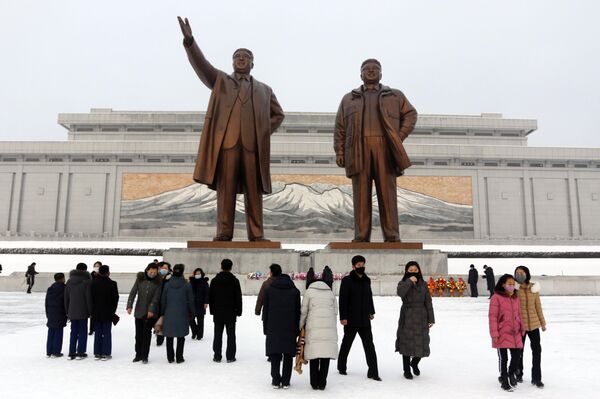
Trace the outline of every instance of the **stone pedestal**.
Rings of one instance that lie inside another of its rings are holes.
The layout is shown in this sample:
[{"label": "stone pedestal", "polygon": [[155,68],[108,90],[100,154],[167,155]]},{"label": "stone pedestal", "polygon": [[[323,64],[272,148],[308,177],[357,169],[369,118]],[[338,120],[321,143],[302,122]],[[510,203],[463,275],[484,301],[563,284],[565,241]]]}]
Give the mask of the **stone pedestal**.
[{"label": "stone pedestal", "polygon": [[259,271],[265,273],[269,271],[268,267],[273,263],[280,264],[284,273],[297,272],[300,262],[300,254],[290,249],[250,248],[231,248],[173,248],[163,252],[163,259],[173,265],[179,263],[183,263],[186,267],[186,273],[191,272],[197,267],[201,267],[207,275],[214,275],[221,271],[221,261],[226,258],[231,259],[233,263],[232,273],[246,275],[246,274]]},{"label": "stone pedestal", "polygon": [[361,243],[361,248],[345,249],[332,249],[328,248],[316,251],[313,255],[312,264],[315,270],[321,271],[325,265],[328,265],[334,273],[345,273],[350,271],[352,267],[351,260],[354,255],[363,255],[366,259],[366,272],[368,275],[387,276],[393,275],[398,276],[402,276],[404,272],[404,267],[407,262],[413,260],[418,262],[424,276],[432,276],[447,275],[447,255],[437,250],[407,249],[380,249],[364,247],[365,243]]}]

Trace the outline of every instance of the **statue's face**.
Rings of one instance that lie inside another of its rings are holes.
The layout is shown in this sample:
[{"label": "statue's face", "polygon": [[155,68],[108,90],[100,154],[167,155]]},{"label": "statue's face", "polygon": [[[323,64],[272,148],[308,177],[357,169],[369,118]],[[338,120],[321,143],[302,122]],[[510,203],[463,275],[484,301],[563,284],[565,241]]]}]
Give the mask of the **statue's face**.
[{"label": "statue's face", "polygon": [[247,52],[242,50],[236,52],[233,57],[233,67],[235,72],[239,73],[248,74],[253,67],[253,57]]},{"label": "statue's face", "polygon": [[376,84],[380,81],[382,76],[381,69],[379,65],[375,63],[367,63],[362,67],[361,72],[361,77],[362,81],[366,84]]}]

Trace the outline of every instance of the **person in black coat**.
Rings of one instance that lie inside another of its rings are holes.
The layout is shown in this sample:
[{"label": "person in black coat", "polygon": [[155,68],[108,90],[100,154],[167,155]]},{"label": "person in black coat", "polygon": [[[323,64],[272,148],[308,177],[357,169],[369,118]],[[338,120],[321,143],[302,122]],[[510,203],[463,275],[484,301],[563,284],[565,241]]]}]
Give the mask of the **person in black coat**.
[{"label": "person in black coat", "polygon": [[[277,275],[273,274],[275,278],[270,287],[266,290],[263,307],[266,336],[266,353],[271,364],[272,387],[277,388],[289,388],[293,363],[296,350],[296,342],[299,332],[299,324],[301,308],[300,293],[288,274],[283,274],[279,271]],[[283,370],[279,369],[283,359]]]},{"label": "person in black coat", "polygon": [[347,358],[356,334],[360,336],[364,349],[368,367],[367,377],[377,381],[381,381],[378,371],[377,358],[371,328],[371,321],[374,317],[375,313],[370,281],[365,272],[365,257],[358,255],[352,258],[352,270],[349,275],[343,278],[341,282],[339,296],[339,312],[340,322],[344,327],[344,334],[340,349],[337,365],[338,371],[343,375],[347,375]]},{"label": "person in black coat", "polygon": [[95,320],[94,353],[96,359],[107,360],[111,358],[112,346],[112,337],[111,332],[113,319],[118,305],[119,297],[117,283],[109,278],[110,270],[109,265],[102,265],[99,269],[99,277],[91,282],[90,289],[92,304],[92,316]]},{"label": "person in black coat", "polygon": [[[91,278],[92,280],[96,279],[100,277],[99,272],[100,265],[101,267],[103,262],[97,261],[93,264],[93,269],[91,273],[90,272]],[[93,317],[90,317],[89,330],[88,336],[89,335],[93,335],[95,330],[94,319]]]},{"label": "person in black coat", "polygon": [[[161,298],[159,298],[159,314],[161,314],[162,310],[160,307],[162,296],[162,292],[164,292],[166,286],[169,282],[172,277],[172,271],[171,264],[163,261],[158,263],[159,269],[159,275],[162,279],[161,284]],[[160,346],[164,343],[165,337],[162,335],[156,334],[156,346]]]},{"label": "person in black coat", "polygon": [[26,281],[28,286],[27,293],[31,295],[31,290],[35,282],[35,275],[39,274],[35,269],[36,263],[34,262],[28,266],[25,276],[26,276]]},{"label": "person in black coat", "polygon": [[204,332],[204,318],[209,301],[209,288],[208,279],[201,268],[195,268],[193,277],[190,277],[190,281],[194,297],[195,315],[190,321],[190,326],[192,333],[192,339],[202,340]]},{"label": "person in black coat", "polygon": [[234,362],[236,351],[236,338],[235,334],[236,318],[242,315],[242,295],[239,280],[231,273],[233,262],[229,259],[222,259],[221,266],[222,271],[215,276],[211,282],[209,293],[209,300],[210,312],[213,316],[214,324],[214,335],[213,346],[214,356],[213,361],[220,362],[222,358],[222,340],[223,330],[226,329],[227,335],[227,343],[226,356],[227,362]]},{"label": "person in black coat", "polygon": [[496,283],[494,273],[492,268],[486,265],[483,266],[484,272],[484,276],[481,278],[486,279],[487,283],[487,288],[490,293],[488,299],[490,299],[494,292]]},{"label": "person in black coat", "polygon": [[470,287],[471,297],[478,297],[478,291],[477,284],[479,280],[478,272],[474,265],[472,264],[471,263],[470,268],[468,275],[468,283]]},{"label": "person in black coat", "polygon": [[63,331],[67,322],[67,318],[64,303],[65,281],[65,277],[64,273],[56,273],[54,276],[54,282],[47,290],[45,301],[45,311],[47,319],[47,324],[48,330],[46,352],[48,357],[54,358],[64,356],[61,352],[63,341]]}]

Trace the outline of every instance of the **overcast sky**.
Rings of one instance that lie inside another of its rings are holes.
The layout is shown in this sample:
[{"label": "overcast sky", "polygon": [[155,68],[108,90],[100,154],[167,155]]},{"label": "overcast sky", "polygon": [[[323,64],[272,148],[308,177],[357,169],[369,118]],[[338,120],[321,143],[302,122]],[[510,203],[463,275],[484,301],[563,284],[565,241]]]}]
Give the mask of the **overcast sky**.
[{"label": "overcast sky", "polygon": [[600,1],[529,1],[405,0],[283,1],[170,1],[130,0],[77,1],[1,0],[0,5],[0,140],[66,140],[66,131],[56,123],[58,113],[89,112],[89,108],[112,108],[116,110],[205,110],[210,93],[192,71],[183,49],[176,15],[188,16],[196,39],[208,59],[218,68],[231,72],[231,52],[240,46],[252,49],[255,56],[254,76],[272,87],[285,111],[336,111],[342,95],[360,84],[360,62],[374,56],[383,64],[383,83],[402,90],[420,113],[479,115],[483,112],[498,112],[509,118],[530,118],[538,120],[538,131],[530,135],[530,146],[600,147]]}]

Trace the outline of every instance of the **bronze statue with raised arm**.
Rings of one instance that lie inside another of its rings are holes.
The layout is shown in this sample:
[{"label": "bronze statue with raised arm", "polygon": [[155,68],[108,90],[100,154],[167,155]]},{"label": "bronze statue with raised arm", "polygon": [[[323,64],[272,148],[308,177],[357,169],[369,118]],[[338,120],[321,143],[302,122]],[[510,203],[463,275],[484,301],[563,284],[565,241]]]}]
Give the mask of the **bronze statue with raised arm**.
[{"label": "bronze statue with raised arm", "polygon": [[334,139],[334,147],[337,165],[345,168],[346,176],[352,179],[355,228],[355,236],[353,242],[370,242],[372,223],[372,186],[374,181],[376,188],[381,228],[385,242],[400,242],[397,201],[396,177],[401,175],[411,164],[402,142],[413,131],[417,118],[417,112],[401,91],[380,84],[381,76],[381,64],[375,59],[366,59],[361,66],[361,78],[364,84],[344,96],[337,112]]},{"label": "bronze statue with raised arm", "polygon": [[211,90],[211,94],[198,150],[198,154],[193,177],[196,182],[204,184],[217,192],[217,231],[214,241],[231,241],[234,233],[236,193],[244,193],[247,233],[249,241],[264,241],[262,195],[271,193],[270,164],[270,135],[277,129],[284,119],[283,111],[270,87],[252,77],[249,73],[253,67],[253,55],[250,50],[242,48],[236,50],[233,54],[233,74],[228,74],[215,68],[207,61],[193,36],[189,21],[178,17],[183,37],[183,44],[191,64],[201,81]]}]

